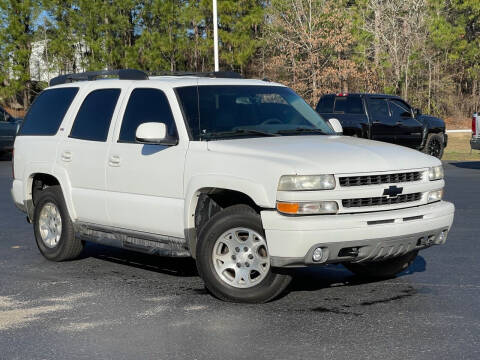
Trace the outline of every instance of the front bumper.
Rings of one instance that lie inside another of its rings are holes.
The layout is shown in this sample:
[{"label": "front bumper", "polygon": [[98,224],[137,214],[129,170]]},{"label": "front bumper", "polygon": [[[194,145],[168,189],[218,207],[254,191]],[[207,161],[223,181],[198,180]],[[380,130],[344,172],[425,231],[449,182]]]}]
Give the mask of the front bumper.
[{"label": "front bumper", "polygon": [[[292,217],[282,215],[275,211],[262,211],[261,215],[272,265],[276,267],[291,267],[318,264],[350,262],[375,261],[401,255],[413,250],[425,248],[431,245],[443,243],[445,239],[439,240],[438,236],[444,231],[448,231],[452,225],[454,214],[454,204],[442,201],[436,203],[404,209],[377,212],[348,214]],[[313,250],[320,246],[324,251],[324,256],[320,262],[313,262],[312,257]],[[357,248],[358,253],[354,256],[347,256],[349,248]]]},{"label": "front bumper", "polygon": [[480,137],[472,137],[472,139],[470,141],[471,148],[475,150],[480,150]]}]

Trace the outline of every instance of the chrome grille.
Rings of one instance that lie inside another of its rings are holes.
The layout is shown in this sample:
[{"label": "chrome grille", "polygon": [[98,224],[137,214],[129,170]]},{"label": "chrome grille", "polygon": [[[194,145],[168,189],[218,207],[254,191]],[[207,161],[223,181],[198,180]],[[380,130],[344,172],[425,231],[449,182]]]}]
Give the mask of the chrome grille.
[{"label": "chrome grille", "polygon": [[396,197],[391,198],[386,196],[365,198],[347,199],[342,200],[342,204],[344,208],[366,207],[371,206],[391,205],[396,204],[410,202],[418,201],[422,198],[422,193],[414,193],[410,194],[403,194]]},{"label": "chrome grille", "polygon": [[414,172],[409,172],[389,174],[372,175],[360,176],[339,177],[340,186],[346,187],[353,186],[375,185],[380,184],[386,184],[418,181],[422,179],[422,172],[418,171]]}]

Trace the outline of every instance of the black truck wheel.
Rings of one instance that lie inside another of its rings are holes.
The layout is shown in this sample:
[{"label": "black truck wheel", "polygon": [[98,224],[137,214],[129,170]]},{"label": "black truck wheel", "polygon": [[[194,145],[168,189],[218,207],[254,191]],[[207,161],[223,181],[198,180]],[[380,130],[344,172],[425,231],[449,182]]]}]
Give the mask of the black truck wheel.
[{"label": "black truck wheel", "polygon": [[443,155],[444,149],[444,138],[443,133],[430,133],[432,134],[428,134],[428,136],[425,145],[423,149],[423,152],[427,154],[438,158],[441,159]]}]

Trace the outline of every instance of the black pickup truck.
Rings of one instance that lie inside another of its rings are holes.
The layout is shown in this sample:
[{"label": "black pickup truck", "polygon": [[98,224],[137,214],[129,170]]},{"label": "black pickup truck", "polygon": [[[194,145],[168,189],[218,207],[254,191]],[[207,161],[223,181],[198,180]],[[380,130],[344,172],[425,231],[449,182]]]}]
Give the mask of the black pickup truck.
[{"label": "black pickup truck", "polygon": [[419,109],[415,109],[399,97],[390,95],[361,93],[349,94],[339,93],[341,94],[329,94],[322,96],[315,110],[326,120],[336,117],[342,125],[345,135],[354,136],[393,143],[417,149],[433,156],[441,158],[448,139],[445,129],[445,122],[441,119],[431,116],[423,115]]},{"label": "black pickup truck", "polygon": [[1,107],[0,108],[0,157],[4,152],[8,152],[12,150],[16,135],[21,124],[22,120],[14,117]]}]

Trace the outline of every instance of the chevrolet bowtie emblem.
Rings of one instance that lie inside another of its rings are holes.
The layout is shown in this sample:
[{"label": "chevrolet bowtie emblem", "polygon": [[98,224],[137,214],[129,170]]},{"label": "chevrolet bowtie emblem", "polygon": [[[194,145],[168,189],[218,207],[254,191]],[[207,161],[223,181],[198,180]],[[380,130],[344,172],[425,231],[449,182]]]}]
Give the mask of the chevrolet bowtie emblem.
[{"label": "chevrolet bowtie emblem", "polygon": [[403,192],[403,187],[391,186],[389,188],[384,190],[383,194],[384,196],[388,196],[390,198],[395,198],[400,194]]}]

